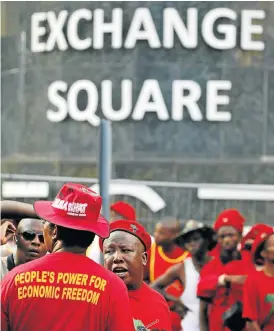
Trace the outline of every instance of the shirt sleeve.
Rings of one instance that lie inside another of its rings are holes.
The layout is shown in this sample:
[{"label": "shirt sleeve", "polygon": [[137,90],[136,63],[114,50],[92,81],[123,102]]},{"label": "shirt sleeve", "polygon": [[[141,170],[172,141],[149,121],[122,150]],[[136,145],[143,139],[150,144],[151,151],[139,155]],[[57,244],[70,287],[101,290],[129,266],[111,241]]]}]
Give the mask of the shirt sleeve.
[{"label": "shirt sleeve", "polygon": [[107,331],[135,331],[132,314],[131,312],[128,291],[124,283],[119,279],[117,279],[117,284],[115,279],[112,284],[112,293],[110,293],[111,306],[111,310],[109,313],[109,317],[108,322]]},{"label": "shirt sleeve", "polygon": [[246,280],[244,285],[243,306],[243,317],[254,321],[258,320],[258,302],[259,304],[258,290],[257,292],[258,287],[255,280],[253,276],[248,276]]}]

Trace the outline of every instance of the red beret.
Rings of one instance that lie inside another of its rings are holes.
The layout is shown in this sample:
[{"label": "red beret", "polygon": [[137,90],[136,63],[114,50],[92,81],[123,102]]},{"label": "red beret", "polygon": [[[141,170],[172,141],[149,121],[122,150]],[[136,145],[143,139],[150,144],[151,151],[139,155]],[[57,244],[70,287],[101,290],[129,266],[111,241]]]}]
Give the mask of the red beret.
[{"label": "red beret", "polygon": [[121,201],[117,201],[117,202],[111,205],[110,208],[110,209],[118,214],[128,220],[132,220],[136,221],[136,214],[135,210],[131,204]]},{"label": "red beret", "polygon": [[235,228],[238,232],[242,233],[245,220],[244,218],[238,210],[234,209],[229,209],[222,211],[218,216],[214,225],[214,230],[217,231],[222,227],[225,226],[230,226]]},{"label": "red beret", "polygon": [[259,234],[269,230],[269,226],[265,224],[255,224],[250,230],[244,237],[243,240],[243,244],[248,240],[253,239],[251,240],[255,240],[255,239]]},{"label": "red beret", "polygon": [[[146,252],[150,249],[151,245],[151,238],[149,234],[141,224],[135,221],[127,220],[117,220],[110,223],[110,233],[111,233],[115,231],[122,231],[127,232],[135,236],[144,244]],[[103,240],[105,239],[99,238],[99,243],[101,251],[103,251]]]},{"label": "red beret", "polygon": [[262,244],[266,241],[268,237],[274,233],[274,231],[272,227],[266,225],[266,226],[263,232],[262,232],[256,237],[254,242],[252,246],[252,251],[251,251],[254,262],[258,261],[257,260],[262,258],[261,256]]}]

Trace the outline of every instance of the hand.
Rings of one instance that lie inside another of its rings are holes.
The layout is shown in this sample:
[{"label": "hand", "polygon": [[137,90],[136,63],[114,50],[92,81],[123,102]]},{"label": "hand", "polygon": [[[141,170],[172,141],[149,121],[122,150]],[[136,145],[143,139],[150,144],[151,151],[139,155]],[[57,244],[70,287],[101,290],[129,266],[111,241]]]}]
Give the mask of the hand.
[{"label": "hand", "polygon": [[226,275],[225,277],[225,281],[230,283],[233,284],[244,284],[245,281],[247,277],[247,275]]},{"label": "hand", "polygon": [[11,222],[7,221],[6,222],[2,224],[0,228],[1,234],[1,245],[4,245],[14,236],[16,229],[15,227]]},{"label": "hand", "polygon": [[175,312],[178,313],[182,320],[184,318],[186,314],[189,309],[179,300],[175,302],[174,301],[173,305],[170,306],[170,310]]}]

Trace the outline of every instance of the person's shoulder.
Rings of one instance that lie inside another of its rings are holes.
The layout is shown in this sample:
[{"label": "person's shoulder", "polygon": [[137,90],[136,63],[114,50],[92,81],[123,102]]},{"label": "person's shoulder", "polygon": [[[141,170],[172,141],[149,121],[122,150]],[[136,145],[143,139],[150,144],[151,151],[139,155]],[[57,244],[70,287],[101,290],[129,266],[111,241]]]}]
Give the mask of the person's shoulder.
[{"label": "person's shoulder", "polygon": [[267,277],[262,270],[256,270],[254,267],[254,270],[250,271],[248,274],[248,280],[252,282],[250,283],[254,283],[263,281],[263,278],[266,277]]},{"label": "person's shoulder", "polygon": [[167,304],[165,298],[158,292],[152,288],[150,287],[145,283],[143,283],[143,286],[145,294],[149,299],[150,302],[164,303],[166,306]]}]

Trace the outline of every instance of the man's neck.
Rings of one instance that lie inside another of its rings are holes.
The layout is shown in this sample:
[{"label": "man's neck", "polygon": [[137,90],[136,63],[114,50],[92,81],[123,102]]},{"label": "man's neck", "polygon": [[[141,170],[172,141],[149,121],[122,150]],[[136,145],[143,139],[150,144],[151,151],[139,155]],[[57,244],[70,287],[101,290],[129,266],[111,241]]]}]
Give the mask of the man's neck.
[{"label": "man's neck", "polygon": [[132,285],[134,284],[126,284],[128,291],[135,291],[141,288],[143,284],[143,281],[142,281],[137,284]]},{"label": "man's neck", "polygon": [[240,260],[241,258],[241,256],[238,250],[235,247],[235,249],[230,251],[226,250],[221,250],[220,258],[221,258],[222,263],[225,264],[231,261],[236,260]]},{"label": "man's neck", "polygon": [[274,264],[270,262],[266,262],[263,269],[266,275],[272,277],[274,277]]},{"label": "man's neck", "polygon": [[174,248],[175,246],[172,242],[171,244],[161,245],[162,248],[164,253],[170,253]]},{"label": "man's neck", "polygon": [[78,246],[66,246],[62,241],[58,241],[56,242],[55,242],[52,248],[51,253],[66,252],[82,255],[86,256],[86,252],[87,248],[85,248]]},{"label": "man's neck", "polygon": [[192,258],[193,263],[198,271],[200,271],[200,270],[205,264],[211,260],[211,257],[206,253],[208,252],[203,252],[196,255],[193,255]]},{"label": "man's neck", "polygon": [[18,266],[27,262],[25,258],[24,253],[19,250],[18,251],[18,247],[15,252],[12,253],[13,258],[15,266]]}]

